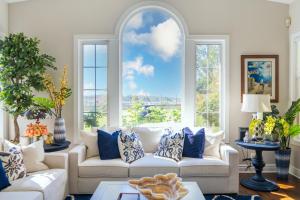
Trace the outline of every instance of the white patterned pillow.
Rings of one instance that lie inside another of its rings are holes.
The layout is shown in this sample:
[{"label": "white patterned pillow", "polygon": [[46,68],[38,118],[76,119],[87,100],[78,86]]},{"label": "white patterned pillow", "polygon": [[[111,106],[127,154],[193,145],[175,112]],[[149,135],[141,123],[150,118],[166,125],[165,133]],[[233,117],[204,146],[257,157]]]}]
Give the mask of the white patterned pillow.
[{"label": "white patterned pillow", "polygon": [[5,171],[9,180],[9,182],[22,178],[26,177],[27,172],[26,169],[23,158],[23,155],[21,151],[15,147],[13,147],[7,150],[9,151],[6,153],[1,153],[0,155],[0,159],[2,160]]},{"label": "white patterned pillow", "polygon": [[172,159],[178,162],[179,161],[182,159],[183,148],[184,142],[184,132],[183,134],[182,130],[178,131],[174,131],[169,129],[165,129],[165,134],[161,137],[158,149],[154,155],[157,156],[168,158]]},{"label": "white patterned pillow", "polygon": [[118,138],[118,145],[120,153],[122,160],[128,163],[131,163],[143,157],[144,157],[144,152],[143,147],[138,135],[134,132],[131,133],[127,132],[121,131]]}]

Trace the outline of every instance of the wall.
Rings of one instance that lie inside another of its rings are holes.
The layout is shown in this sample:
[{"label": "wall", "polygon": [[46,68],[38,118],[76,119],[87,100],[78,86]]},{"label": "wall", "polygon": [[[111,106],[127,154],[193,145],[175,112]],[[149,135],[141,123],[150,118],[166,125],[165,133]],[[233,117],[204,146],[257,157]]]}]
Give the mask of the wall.
[{"label": "wall", "polygon": [[6,0],[0,0],[0,33],[7,33],[8,31],[8,6],[6,2],[4,1]]},{"label": "wall", "polygon": [[[191,34],[226,34],[230,35],[230,95],[230,142],[234,144],[234,140],[238,138],[238,126],[248,126],[251,115],[246,113],[241,113],[240,90],[240,54],[280,54],[280,102],[278,105],[281,110],[287,108],[288,94],[288,29],[284,26],[285,19],[288,15],[288,5],[274,3],[263,0],[174,0],[165,0],[164,2],[168,3],[180,12],[184,18]],[[28,35],[38,37],[41,41],[41,46],[42,50],[57,58],[57,66],[62,66],[66,64],[72,67],[69,75],[69,79],[72,84],[73,52],[73,38],[74,34],[112,34],[119,18],[126,9],[141,0],[89,0],[88,2],[83,0],[33,0],[9,5],[9,32],[24,32]],[[70,138],[74,135],[72,122],[73,118],[73,99],[71,98],[65,109],[64,115],[68,126],[68,135]],[[266,157],[267,163],[274,163],[273,153],[269,153]],[[61,75],[61,68],[56,73],[56,75]]]},{"label": "wall", "polygon": [[[291,22],[290,33],[291,38],[293,34],[300,33],[300,0],[294,0],[292,4],[290,6],[290,10],[289,10],[292,23]],[[299,157],[300,151],[300,140],[299,138],[297,139],[292,141],[292,143],[291,148],[292,146],[291,165],[290,172],[300,178],[300,161]]]}]

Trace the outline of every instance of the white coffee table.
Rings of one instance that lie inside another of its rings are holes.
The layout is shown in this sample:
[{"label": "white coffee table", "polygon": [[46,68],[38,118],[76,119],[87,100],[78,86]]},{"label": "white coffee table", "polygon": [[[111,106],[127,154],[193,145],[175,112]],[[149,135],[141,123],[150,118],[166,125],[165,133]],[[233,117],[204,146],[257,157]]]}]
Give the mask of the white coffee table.
[{"label": "white coffee table", "polygon": [[[104,181],[106,182],[101,182],[98,186],[91,199],[92,200],[117,200],[118,197],[120,193],[137,193],[137,190],[129,186],[128,182],[120,182]],[[205,200],[205,198],[202,193],[196,182],[183,182],[183,184],[189,191],[189,193],[181,200]],[[140,200],[146,200],[146,198],[142,196]]]}]

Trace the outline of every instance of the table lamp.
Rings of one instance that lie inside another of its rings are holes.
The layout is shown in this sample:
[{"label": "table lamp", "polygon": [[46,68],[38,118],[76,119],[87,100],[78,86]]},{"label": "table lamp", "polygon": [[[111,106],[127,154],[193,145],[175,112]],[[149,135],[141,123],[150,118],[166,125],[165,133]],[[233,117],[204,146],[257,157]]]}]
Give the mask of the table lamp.
[{"label": "table lamp", "polygon": [[254,94],[243,94],[243,101],[241,111],[243,112],[247,112],[254,113],[253,116],[253,118],[258,119],[263,119],[263,113],[266,112],[271,112],[270,99],[270,95]]}]

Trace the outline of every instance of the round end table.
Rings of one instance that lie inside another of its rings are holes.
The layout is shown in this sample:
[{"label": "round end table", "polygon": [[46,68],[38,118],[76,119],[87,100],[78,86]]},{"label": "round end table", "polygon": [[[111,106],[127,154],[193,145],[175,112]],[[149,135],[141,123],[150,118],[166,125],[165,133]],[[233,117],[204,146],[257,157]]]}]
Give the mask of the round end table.
[{"label": "round end table", "polygon": [[44,145],[44,151],[47,152],[54,152],[63,150],[68,148],[71,142],[70,141],[66,141],[62,143],[45,144]]},{"label": "round end table", "polygon": [[279,144],[275,143],[270,143],[266,144],[262,143],[257,143],[251,142],[247,143],[238,140],[237,142],[236,140],[236,144],[244,148],[252,150],[255,150],[256,154],[256,156],[255,157],[251,159],[256,172],[256,174],[252,177],[248,179],[242,179],[240,183],[242,185],[247,188],[257,191],[263,191],[268,192],[280,190],[278,186],[275,182],[265,179],[262,174],[263,168],[265,167],[265,163],[263,160],[262,152],[265,151],[275,151],[279,149],[280,148]]}]

